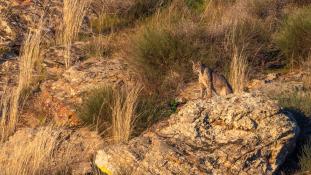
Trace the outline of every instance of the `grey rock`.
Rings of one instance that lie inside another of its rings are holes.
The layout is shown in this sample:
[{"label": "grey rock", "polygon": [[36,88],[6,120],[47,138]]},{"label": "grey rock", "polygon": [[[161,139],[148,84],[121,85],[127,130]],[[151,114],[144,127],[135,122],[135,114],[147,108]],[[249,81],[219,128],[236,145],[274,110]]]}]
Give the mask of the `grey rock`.
[{"label": "grey rock", "polygon": [[223,97],[214,97],[208,100],[199,99],[190,101],[180,109],[178,113],[174,114],[166,121],[161,122],[139,137],[132,140],[128,143],[110,146],[98,151],[95,162],[98,167],[106,172],[114,174],[121,174],[125,172],[136,175],[143,174],[273,174],[284,161],[286,156],[292,151],[295,146],[295,142],[300,130],[292,116],[283,114],[280,108],[276,103],[260,93],[243,93],[241,94],[233,94]]}]

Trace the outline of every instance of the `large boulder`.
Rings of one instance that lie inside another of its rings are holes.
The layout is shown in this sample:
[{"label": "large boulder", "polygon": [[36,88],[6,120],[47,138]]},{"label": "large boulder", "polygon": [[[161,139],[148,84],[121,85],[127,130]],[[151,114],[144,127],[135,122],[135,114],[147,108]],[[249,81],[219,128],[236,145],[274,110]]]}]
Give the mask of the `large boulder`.
[{"label": "large boulder", "polygon": [[292,151],[295,146],[295,141],[299,133],[299,128],[290,114],[283,113],[281,109],[276,103],[260,93],[245,93],[241,94],[233,94],[223,97],[214,97],[209,100],[205,100],[199,99],[190,101],[181,108],[178,113],[174,114],[166,121],[161,122],[147,131],[141,136],[132,140],[128,143],[108,146],[98,152],[95,161],[96,165],[104,172],[114,174],[122,174],[122,173],[139,175],[140,174],[273,174],[284,161],[287,155]]}]

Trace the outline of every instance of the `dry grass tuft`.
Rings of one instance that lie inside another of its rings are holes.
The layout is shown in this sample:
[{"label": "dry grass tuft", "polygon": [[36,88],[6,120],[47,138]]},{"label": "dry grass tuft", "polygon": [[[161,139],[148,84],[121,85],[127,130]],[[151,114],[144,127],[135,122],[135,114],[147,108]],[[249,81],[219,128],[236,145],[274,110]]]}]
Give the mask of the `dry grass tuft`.
[{"label": "dry grass tuft", "polygon": [[25,40],[23,46],[21,50],[21,54],[19,62],[19,69],[18,84],[16,88],[12,89],[8,89],[7,93],[4,95],[5,97],[1,99],[1,103],[0,107],[1,107],[0,140],[3,141],[7,139],[15,130],[18,122],[18,112],[22,98],[23,93],[25,93],[31,86],[34,82],[35,73],[36,66],[40,65],[42,61],[40,46],[42,35],[42,31],[43,21],[41,21],[38,29],[34,31],[30,31]]},{"label": "dry grass tuft", "polygon": [[233,88],[234,92],[242,92],[244,89],[246,87],[248,78],[247,77],[247,69],[248,65],[247,63],[247,59],[243,52],[243,51],[244,50],[240,51],[236,48],[234,48],[233,53],[232,59],[230,65],[230,81]]},{"label": "dry grass tuft", "polygon": [[[248,42],[250,42],[248,38],[243,38],[243,30],[241,30],[240,25],[241,25],[238,21],[234,21],[233,23],[232,30],[227,36],[226,46],[231,53],[232,53],[229,71],[229,80],[231,84],[233,89],[235,93],[243,92],[246,86],[247,86],[248,76],[248,66],[249,68],[248,59],[248,53],[246,49],[250,46]],[[244,23],[241,24],[245,25]]]},{"label": "dry grass tuft", "polygon": [[14,174],[25,175],[29,175],[44,174],[48,173],[46,169],[46,165],[48,165],[53,153],[53,151],[57,145],[58,134],[51,135],[52,131],[52,127],[48,127],[40,132],[34,137],[32,141],[26,144],[16,144],[12,149],[10,159],[6,160],[0,160],[2,162],[7,162],[0,165],[1,170],[1,174],[8,175]]},{"label": "dry grass tuft", "polygon": [[85,15],[91,1],[92,0],[64,0],[63,13],[63,21],[62,32],[59,40],[61,41],[65,48],[64,54],[65,58],[65,65],[67,69],[71,64],[71,54],[70,52],[72,43],[77,37],[83,21]]},{"label": "dry grass tuft", "polygon": [[120,93],[116,93],[115,100],[112,109],[112,136],[115,143],[126,142],[128,141],[131,135],[133,130],[134,122],[136,119],[136,109],[138,102],[138,98],[142,90],[142,86],[141,85],[137,85],[130,89],[126,88],[125,96],[121,95]]},{"label": "dry grass tuft", "polygon": [[93,90],[88,94],[84,100],[85,101],[82,105],[79,110],[79,118],[87,125],[92,129],[97,131],[100,136],[104,137],[108,141],[113,143],[126,142],[130,137],[134,133],[133,130],[136,125],[136,120],[138,116],[145,114],[146,110],[142,109],[142,105],[139,98],[141,94],[142,89],[142,85],[138,84],[130,88],[127,84],[123,87],[114,88],[110,87],[105,87],[97,88]]},{"label": "dry grass tuft", "polygon": [[85,48],[88,57],[105,58],[110,56],[114,48],[114,47],[111,41],[112,41],[112,35],[106,36],[100,35],[98,36],[93,36],[88,43]]}]

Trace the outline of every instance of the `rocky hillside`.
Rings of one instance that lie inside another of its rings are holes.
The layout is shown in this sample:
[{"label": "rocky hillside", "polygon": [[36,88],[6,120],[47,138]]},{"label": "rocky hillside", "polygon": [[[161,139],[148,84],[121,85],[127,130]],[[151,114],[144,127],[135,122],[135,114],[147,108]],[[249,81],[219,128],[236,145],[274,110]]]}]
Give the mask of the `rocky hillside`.
[{"label": "rocky hillside", "polygon": [[[284,174],[307,173],[311,171],[311,144],[308,140],[311,133],[310,125],[311,107],[311,55],[311,1],[247,0],[225,1],[193,0],[0,0],[0,168],[4,175],[65,174]],[[198,77],[192,70],[192,62],[200,62],[226,78],[235,92],[226,96],[215,95],[210,99],[201,97]]]}]

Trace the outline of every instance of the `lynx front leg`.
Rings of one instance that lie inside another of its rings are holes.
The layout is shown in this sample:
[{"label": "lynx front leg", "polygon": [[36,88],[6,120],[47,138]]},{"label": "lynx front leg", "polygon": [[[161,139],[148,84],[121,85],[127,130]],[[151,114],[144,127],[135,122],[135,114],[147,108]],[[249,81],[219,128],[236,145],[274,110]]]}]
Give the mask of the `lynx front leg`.
[{"label": "lynx front leg", "polygon": [[200,85],[200,90],[201,98],[204,98],[205,97],[206,87],[205,89],[204,85]]},{"label": "lynx front leg", "polygon": [[211,98],[213,96],[213,92],[212,88],[207,88],[206,90],[207,98]]},{"label": "lynx front leg", "polygon": [[209,78],[209,81],[207,85],[206,91],[207,95],[207,98],[211,98],[213,95],[213,89],[212,82]]}]

